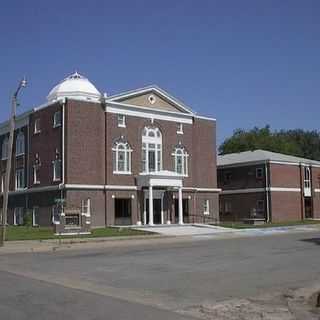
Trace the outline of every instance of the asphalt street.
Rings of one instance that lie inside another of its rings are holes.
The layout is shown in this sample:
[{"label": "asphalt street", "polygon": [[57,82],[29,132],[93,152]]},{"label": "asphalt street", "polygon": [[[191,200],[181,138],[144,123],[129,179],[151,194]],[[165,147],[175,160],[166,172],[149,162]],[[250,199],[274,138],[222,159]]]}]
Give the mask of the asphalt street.
[{"label": "asphalt street", "polygon": [[190,319],[180,313],[192,306],[235,298],[241,298],[309,286],[320,281],[320,232],[305,232],[243,238],[221,239],[201,238],[186,242],[161,243],[148,240],[138,246],[61,251],[46,253],[25,253],[0,255],[0,309],[1,319],[129,319]]}]

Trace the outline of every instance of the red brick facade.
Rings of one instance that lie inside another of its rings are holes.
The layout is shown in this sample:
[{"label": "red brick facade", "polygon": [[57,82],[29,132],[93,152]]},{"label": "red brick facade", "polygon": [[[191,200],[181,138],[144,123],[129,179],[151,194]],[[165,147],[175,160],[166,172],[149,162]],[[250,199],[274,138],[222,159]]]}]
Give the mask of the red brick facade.
[{"label": "red brick facade", "polygon": [[[167,107],[168,111],[161,111],[159,117],[156,108],[151,118],[142,116],[136,111],[137,115],[126,115],[126,128],[118,127],[118,112],[109,112],[106,103],[90,102],[73,99],[67,99],[52,103],[26,114],[27,124],[18,130],[25,134],[25,154],[19,157],[13,157],[12,180],[10,188],[8,223],[14,223],[14,208],[23,208],[24,213],[38,207],[38,224],[49,226],[52,222],[52,211],[57,199],[64,199],[66,207],[81,208],[81,201],[90,198],[92,227],[96,227],[115,224],[115,200],[124,198],[130,202],[130,223],[144,222],[145,208],[144,200],[145,189],[137,184],[137,180],[142,170],[142,132],[145,126],[158,127],[162,135],[162,170],[175,171],[173,153],[176,145],[182,145],[188,153],[188,176],[183,178],[183,190],[184,222],[207,222],[218,221],[218,192],[216,178],[216,152],[215,121],[180,112],[172,107]],[[113,174],[113,143],[120,138],[126,140],[132,149],[131,160],[131,174]],[[170,188],[163,188],[163,200],[162,209],[164,221],[176,222],[178,192]],[[15,171],[17,166],[25,169],[25,188],[15,191]],[[53,180],[53,164],[55,160],[61,161],[61,178]],[[53,126],[55,112],[61,112],[62,125]],[[187,119],[183,125],[183,134],[177,134],[177,128],[180,118]],[[34,181],[34,166],[37,166],[37,176],[39,181]],[[5,159],[1,163],[1,171],[5,172]],[[208,213],[204,213],[204,205],[210,208]],[[41,129],[35,132],[35,124]],[[6,134],[0,136],[1,142]]]},{"label": "red brick facade", "polygon": [[[311,192],[310,196],[305,194],[304,176],[305,164],[291,163],[277,163],[270,161],[265,161],[259,163],[230,165],[223,167],[218,167],[218,185],[222,190],[220,197],[220,219],[230,221],[240,221],[251,218],[261,217],[272,222],[296,221],[308,218],[320,218],[320,167],[313,165],[309,165],[311,176]],[[262,178],[258,179],[256,173],[257,168],[261,168],[263,173]],[[261,214],[257,214],[259,210]]]}]

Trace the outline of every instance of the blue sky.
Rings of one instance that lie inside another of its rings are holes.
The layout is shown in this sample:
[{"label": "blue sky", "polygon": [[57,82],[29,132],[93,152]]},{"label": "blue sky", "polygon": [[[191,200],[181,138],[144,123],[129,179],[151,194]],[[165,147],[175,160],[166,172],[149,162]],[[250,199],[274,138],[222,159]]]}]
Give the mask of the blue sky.
[{"label": "blue sky", "polygon": [[55,84],[75,70],[87,76],[101,91],[112,94],[154,83],[165,89],[201,114],[217,118],[218,143],[231,134],[235,128],[248,128],[270,124],[273,129],[292,128],[320,129],[320,1],[316,0],[260,0],[250,0],[148,1],[82,1],[33,1],[3,0],[0,5],[0,120],[5,120],[9,113],[10,97],[20,78],[26,74],[30,84],[21,95],[21,112],[45,102],[46,95]]}]

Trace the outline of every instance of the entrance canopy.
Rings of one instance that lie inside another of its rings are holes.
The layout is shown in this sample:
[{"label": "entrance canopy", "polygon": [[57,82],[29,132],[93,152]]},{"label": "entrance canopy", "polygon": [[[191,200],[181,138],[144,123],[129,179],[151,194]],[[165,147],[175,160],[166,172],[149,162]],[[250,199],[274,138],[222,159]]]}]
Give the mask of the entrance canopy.
[{"label": "entrance canopy", "polygon": [[138,187],[142,188],[143,187],[172,187],[181,188],[182,186],[182,179],[183,177],[175,172],[166,170],[161,170],[161,171],[145,173],[140,173],[140,174],[137,179],[137,183]]}]

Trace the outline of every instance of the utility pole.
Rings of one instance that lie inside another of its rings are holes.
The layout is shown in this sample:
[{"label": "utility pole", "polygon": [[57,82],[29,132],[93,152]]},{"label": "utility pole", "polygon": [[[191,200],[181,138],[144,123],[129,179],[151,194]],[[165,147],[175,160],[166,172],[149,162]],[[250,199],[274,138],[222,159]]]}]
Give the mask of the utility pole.
[{"label": "utility pole", "polygon": [[12,158],[13,143],[14,137],[15,121],[17,104],[17,100],[18,94],[21,89],[27,86],[27,82],[25,78],[20,81],[17,89],[13,95],[12,99],[12,103],[11,116],[9,126],[9,132],[8,151],[6,167],[4,187],[3,194],[3,202],[2,215],[0,233],[0,247],[4,246],[4,243],[6,235],[7,211],[8,207],[8,198],[10,183],[10,178]]}]

